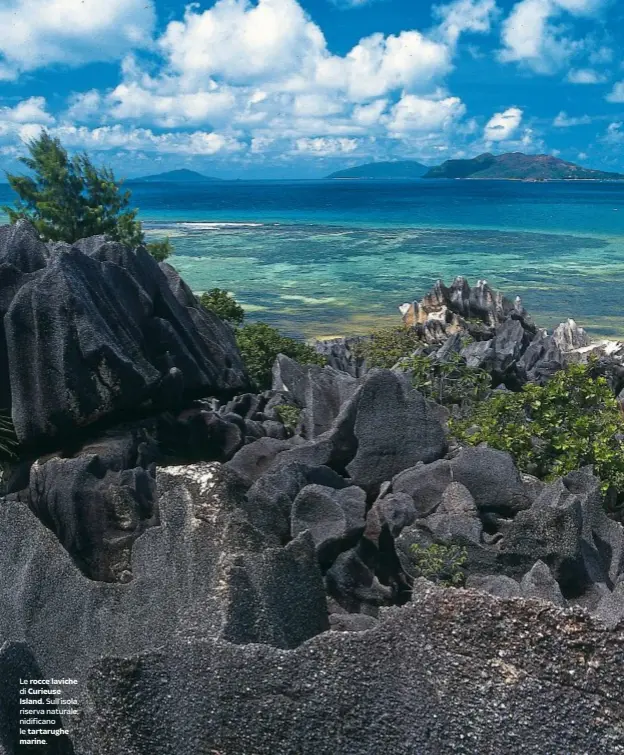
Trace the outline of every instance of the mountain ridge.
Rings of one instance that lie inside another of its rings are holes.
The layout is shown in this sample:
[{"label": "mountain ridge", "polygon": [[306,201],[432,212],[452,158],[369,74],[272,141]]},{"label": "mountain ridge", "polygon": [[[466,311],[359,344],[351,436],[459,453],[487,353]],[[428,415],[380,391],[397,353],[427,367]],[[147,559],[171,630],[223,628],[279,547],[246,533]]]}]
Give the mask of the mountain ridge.
[{"label": "mountain ridge", "polygon": [[205,182],[214,182],[223,180],[218,178],[204,175],[196,171],[188,169],[177,169],[161,173],[127,179],[126,183],[141,183],[164,182],[194,182],[198,183]]},{"label": "mountain ridge", "polygon": [[350,168],[334,172],[327,176],[326,179],[408,179],[420,178],[431,168],[416,161],[410,160],[402,161],[384,161],[368,163]]},{"label": "mountain ridge", "polygon": [[474,179],[539,181],[552,180],[624,180],[624,174],[588,169],[550,155],[529,155],[519,152],[496,155],[485,153],[469,159],[452,159],[430,169],[422,178]]}]

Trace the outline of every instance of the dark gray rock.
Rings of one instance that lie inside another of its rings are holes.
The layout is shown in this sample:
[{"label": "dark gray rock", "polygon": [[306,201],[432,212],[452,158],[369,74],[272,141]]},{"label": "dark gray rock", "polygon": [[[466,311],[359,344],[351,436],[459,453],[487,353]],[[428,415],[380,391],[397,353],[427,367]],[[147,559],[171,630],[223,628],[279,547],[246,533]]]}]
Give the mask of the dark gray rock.
[{"label": "dark gray rock", "polygon": [[103,455],[90,452],[88,447],[79,456],[72,458],[55,457],[43,462],[36,462],[31,468],[29,488],[25,497],[33,513],[53,532],[84,574],[93,579],[108,582],[128,582],[132,577],[131,555],[133,544],[143,532],[159,523],[159,515],[155,491],[155,481],[150,470],[139,467],[128,468],[123,457],[125,438],[112,440]]},{"label": "dark gray rock", "polygon": [[525,491],[520,475],[509,454],[483,446],[464,448],[451,462],[453,480],[461,483],[470,491],[480,512],[495,512],[504,515],[512,515],[530,506],[531,502]]},{"label": "dark gray rock", "polygon": [[393,539],[399,537],[403,529],[413,524],[416,518],[416,510],[411,496],[405,493],[396,492],[377,499],[367,514],[365,536],[368,540],[379,546],[379,541],[384,528]]},{"label": "dark gray rock", "polygon": [[443,493],[450,484],[452,480],[451,464],[448,460],[442,459],[429,464],[420,463],[413,467],[402,472],[392,480],[392,489],[396,492],[405,492],[412,496],[416,510],[417,518],[423,518],[434,512],[441,502]]},{"label": "dark gray rock", "polygon": [[33,226],[26,221],[21,220],[13,225],[0,226],[0,265],[9,265],[23,273],[33,273],[44,268],[47,264],[49,255],[46,245],[42,242]]},{"label": "dark gray rock", "polygon": [[334,631],[347,632],[360,632],[372,629],[378,624],[378,620],[371,616],[364,614],[335,613],[329,615],[330,629]]},{"label": "dark gray rock", "polygon": [[[51,736],[27,736],[28,729],[60,730],[64,728],[61,716],[54,714],[45,716],[45,720],[51,723],[41,726],[21,724],[20,722],[32,718],[21,713],[25,706],[20,704],[20,691],[24,686],[22,679],[38,680],[45,678],[26,643],[6,643],[0,647],[0,678],[3,682],[0,686],[0,752],[7,755],[20,755],[27,752],[36,755],[74,755],[74,749],[70,739],[66,734]],[[20,744],[20,740],[33,740],[36,739],[46,741],[45,745],[28,745]],[[51,685],[37,685],[37,688],[47,687]]]},{"label": "dark gray rock", "polygon": [[116,243],[92,239],[52,256],[45,267],[38,270],[17,291],[4,318],[11,389],[13,420],[19,440],[29,444],[52,438],[64,439],[77,429],[150,403],[167,409],[172,397],[177,405],[183,398],[245,389],[247,379],[231,328],[210,313],[181,305],[160,267],[144,249],[130,251]]},{"label": "dark gray rock", "polygon": [[18,642],[26,638],[43,674],[59,674],[84,679],[86,668],[93,658],[116,654],[126,655],[160,646],[174,636],[204,638],[219,636],[231,642],[259,642],[289,648],[328,628],[325,590],[311,538],[305,533],[283,546],[272,547],[251,524],[244,511],[246,485],[231,471],[216,463],[164,468],[158,471],[160,525],[149,528],[135,540],[132,550],[132,580],[125,585],[90,581],[81,574],[55,536],[21,502],[4,500],[0,508],[0,642]]},{"label": "dark gray rock", "polygon": [[481,541],[483,526],[479,516],[476,504],[468,489],[460,483],[454,481],[449,484],[442,494],[441,501],[435,512],[426,518],[426,525],[438,541],[461,543],[473,543],[478,545]]},{"label": "dark gray rock", "polygon": [[288,394],[300,406],[304,408],[303,419],[303,435],[311,440],[330,430],[342,407],[354,394],[359,384],[354,377],[333,368],[314,365],[301,366],[289,357],[279,354],[273,368],[273,389]]},{"label": "dark gray rock", "polygon": [[610,583],[609,571],[613,568],[613,553],[611,549],[601,549],[594,539],[592,521],[602,522],[602,512],[599,481],[586,473],[575,473],[571,476],[552,482],[535,501],[529,509],[518,513],[509,527],[499,547],[500,558],[505,563],[519,567],[524,564],[528,569],[537,557],[549,566],[565,598],[579,598],[592,583]]},{"label": "dark gray rock", "polygon": [[534,601],[502,600],[472,591],[429,589],[421,590],[412,605],[389,611],[373,630],[349,633],[327,632],[289,653],[258,645],[236,646],[213,640],[202,642],[177,642],[132,659],[104,659],[94,666],[86,679],[88,694],[76,746],[93,755],[159,755],[188,752],[207,755],[211,752],[230,753],[325,755],[367,755],[384,751],[398,755],[438,755],[451,752],[460,755],[587,753],[594,755],[623,755],[621,723],[624,718],[624,700],[620,685],[623,632],[609,632],[584,613],[567,611]]},{"label": "dark gray rock", "polygon": [[315,484],[340,490],[348,487],[348,483],[331,469],[320,465],[310,465],[299,462],[285,461],[281,459],[270,467],[252,484],[242,505],[250,521],[264,536],[267,542],[276,545],[285,545],[291,537],[291,526],[290,519],[293,502],[304,487]]},{"label": "dark gray rock", "polygon": [[504,575],[469,575],[466,581],[466,588],[473,589],[501,598],[508,599],[522,596],[520,585],[517,581]]},{"label": "dark gray rock", "polygon": [[624,581],[617,583],[612,593],[603,596],[595,610],[596,618],[602,622],[610,629],[614,629],[624,623]]},{"label": "dark gray rock", "polygon": [[328,595],[333,598],[344,608],[351,613],[370,612],[370,608],[377,608],[382,605],[389,605],[394,597],[394,592],[392,588],[381,584],[374,571],[368,564],[364,549],[356,547],[342,553],[338,556],[327,573],[325,578]]},{"label": "dark gray rock", "polygon": [[360,357],[356,354],[356,346],[361,342],[366,340],[370,337],[366,336],[362,337],[340,338],[333,339],[317,340],[312,343],[313,348],[320,354],[326,358],[328,365],[335,369],[346,373],[354,377],[362,377],[367,371],[367,367],[364,359]]},{"label": "dark gray rock", "polygon": [[519,374],[524,381],[530,381],[542,385],[564,366],[564,360],[561,352],[551,336],[544,330],[540,329],[536,334],[524,353],[518,361],[517,369]]},{"label": "dark gray rock", "polygon": [[250,486],[266,472],[274,463],[280,453],[290,448],[290,444],[285,441],[267,437],[258,440],[245,446],[238,451],[227,465],[247,481]]},{"label": "dark gray rock", "polygon": [[360,391],[354,396],[357,406],[354,433],[357,443],[356,454],[347,466],[347,470],[354,483],[368,490],[377,489],[382,482],[390,480],[400,472],[413,466],[419,461],[432,462],[443,456],[447,446],[442,426],[432,415],[423,396],[412,388],[398,375],[388,370],[371,370],[364,379]]},{"label": "dark gray rock", "polygon": [[[360,535],[364,529],[366,500],[364,491],[355,487],[351,487],[338,490],[320,485],[308,485],[299,492],[292,505],[291,524],[291,533],[293,537],[309,529],[318,553],[329,550],[336,541]],[[319,555],[319,560],[325,560],[323,556]]]},{"label": "dark gray rock", "polygon": [[566,603],[558,584],[547,565],[543,562],[538,560],[527,574],[525,574],[521,581],[520,586],[523,596],[527,598],[534,598],[551,602],[558,606],[565,607]]}]

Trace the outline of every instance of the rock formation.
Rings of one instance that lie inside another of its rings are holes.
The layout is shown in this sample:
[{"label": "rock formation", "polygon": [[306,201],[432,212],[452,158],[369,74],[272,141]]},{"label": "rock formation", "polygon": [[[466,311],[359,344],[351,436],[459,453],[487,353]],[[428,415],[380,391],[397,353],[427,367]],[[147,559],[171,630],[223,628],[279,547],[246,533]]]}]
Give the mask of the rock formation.
[{"label": "rock formation", "polygon": [[[13,686],[0,688],[0,754],[20,753],[15,730],[16,675],[77,677],[79,715],[61,720],[70,733],[54,752],[81,755],[209,755],[421,753],[624,753],[624,700],[619,679],[624,640],[624,528],[605,514],[599,481],[588,467],[548,483],[520,473],[509,454],[483,446],[459,449],[447,435],[445,410],[420,394],[401,370],[368,369],[352,360],[345,343],[327,347],[329,366],[302,366],[282,355],[275,361],[273,390],[252,394],[230,327],[204,311],[173,268],[99,237],[72,245],[42,245],[27,225],[0,229],[0,299],[8,349],[0,357],[0,382],[10,393],[16,430],[29,454],[8,468],[0,508],[0,677]],[[448,289],[441,285],[407,313],[432,352],[458,352],[508,387],[545,379],[569,360],[582,358],[593,347],[571,320],[549,336],[535,327],[519,302],[512,305],[482,282],[473,291],[459,278]],[[462,557],[451,567],[466,590],[436,586],[421,578],[431,546]],[[302,412],[296,434],[279,420],[283,403]],[[617,361],[604,348],[605,369],[617,390]],[[475,342],[466,347],[457,334],[469,330]]]}]

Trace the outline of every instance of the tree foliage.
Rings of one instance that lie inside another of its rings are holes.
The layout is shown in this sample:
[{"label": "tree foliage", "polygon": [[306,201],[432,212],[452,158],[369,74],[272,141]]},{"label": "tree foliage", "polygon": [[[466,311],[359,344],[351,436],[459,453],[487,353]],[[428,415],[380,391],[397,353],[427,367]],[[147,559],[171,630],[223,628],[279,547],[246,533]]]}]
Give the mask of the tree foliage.
[{"label": "tree foliage", "polygon": [[390,369],[402,358],[410,355],[419,347],[423,345],[414,329],[406,326],[381,328],[373,332],[369,338],[361,341],[354,346],[354,353],[360,358],[365,359],[369,368],[377,367]]},{"label": "tree foliage", "polygon": [[291,404],[279,404],[275,409],[279,419],[286,427],[294,432],[301,420],[302,414],[302,410],[298,407]]},{"label": "tree foliage", "polygon": [[261,321],[245,325],[238,329],[236,334],[238,345],[250,376],[261,390],[271,387],[272,367],[278,354],[283,354],[295,360],[301,364],[315,364],[322,365],[326,364],[326,360],[311,347],[304,343],[280,334],[278,330]]},{"label": "tree foliage", "polygon": [[454,545],[443,545],[434,543],[426,547],[414,542],[409,549],[416,575],[448,587],[456,587],[462,585],[465,580],[465,575],[462,567],[467,563],[467,548]]},{"label": "tree foliage", "polygon": [[413,386],[427,397],[442,404],[455,404],[465,408],[482,399],[488,394],[491,386],[491,377],[488,372],[482,369],[469,367],[463,357],[458,353],[454,352],[444,359],[440,359],[435,355],[414,355],[400,360],[400,365],[403,370],[411,372]]},{"label": "tree foliage", "polygon": [[8,460],[15,457],[15,450],[18,446],[18,443],[10,412],[4,409],[0,409],[0,460]]},{"label": "tree foliage", "polygon": [[624,496],[624,419],[619,405],[604,377],[592,377],[592,363],[585,365],[577,364],[559,372],[543,387],[527,383],[519,393],[501,392],[475,406],[466,419],[451,422],[451,430],[460,441],[473,445],[485,442],[493,448],[510,452],[519,469],[549,481],[586,465],[592,465],[605,490],[612,486]]},{"label": "tree foliage", "polygon": [[[19,197],[14,206],[2,207],[13,223],[20,219],[26,219],[31,222],[45,241],[63,241],[71,244],[79,239],[95,235],[105,235],[131,248],[144,244],[145,238],[141,223],[137,219],[138,210],[130,208],[131,192],[122,190],[111,169],[95,167],[86,153],[70,157],[58,138],[53,138],[44,130],[41,135],[28,143],[28,156],[19,159],[30,170],[31,176],[7,174],[9,184]],[[171,253],[171,243],[167,240],[147,244],[147,248],[160,262]]]},{"label": "tree foliage", "polygon": [[215,288],[202,294],[199,300],[201,305],[206,309],[211,311],[218,315],[222,320],[229,322],[234,325],[241,325],[245,316],[244,310],[231,294],[223,289]]}]

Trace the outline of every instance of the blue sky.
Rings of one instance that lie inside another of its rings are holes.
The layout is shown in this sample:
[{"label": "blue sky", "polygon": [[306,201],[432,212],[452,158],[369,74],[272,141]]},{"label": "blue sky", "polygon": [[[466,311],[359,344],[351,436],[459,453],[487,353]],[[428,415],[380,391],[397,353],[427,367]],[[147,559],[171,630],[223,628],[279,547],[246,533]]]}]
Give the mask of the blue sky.
[{"label": "blue sky", "polygon": [[72,150],[85,150],[127,177],[185,166],[224,178],[320,177],[333,170],[374,160],[415,159],[433,165],[451,157],[470,157],[485,151],[548,153],[591,167],[624,171],[624,4],[619,0],[458,0],[432,3],[427,0],[223,0],[186,4],[170,0],[0,0],[0,167],[13,171],[26,141],[46,128]]}]

